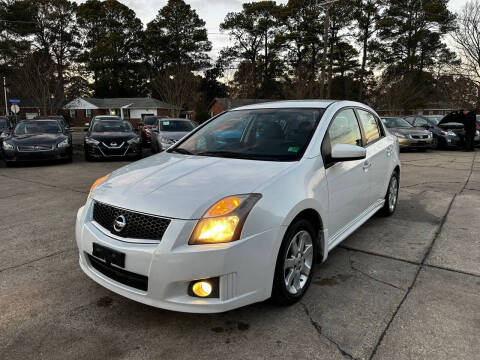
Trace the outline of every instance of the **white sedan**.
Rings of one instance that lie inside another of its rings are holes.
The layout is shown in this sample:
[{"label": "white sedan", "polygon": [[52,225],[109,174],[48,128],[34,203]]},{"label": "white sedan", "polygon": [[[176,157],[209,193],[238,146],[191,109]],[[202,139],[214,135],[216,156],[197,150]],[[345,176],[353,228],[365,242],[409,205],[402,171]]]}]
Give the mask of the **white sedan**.
[{"label": "white sedan", "polygon": [[291,304],[299,300],[306,292],[312,279],[315,264],[326,260],[330,251],[378,211],[386,215],[393,214],[397,205],[400,171],[398,140],[385,129],[375,111],[363,104],[345,101],[286,101],[247,106],[223,113],[197,128],[165,152],[134,163],[105,176],[94,183],[87,201],[77,214],[76,233],[81,268],[93,280],[114,292],[145,304],[177,311],[207,313],[226,311],[270,298],[280,304]]}]

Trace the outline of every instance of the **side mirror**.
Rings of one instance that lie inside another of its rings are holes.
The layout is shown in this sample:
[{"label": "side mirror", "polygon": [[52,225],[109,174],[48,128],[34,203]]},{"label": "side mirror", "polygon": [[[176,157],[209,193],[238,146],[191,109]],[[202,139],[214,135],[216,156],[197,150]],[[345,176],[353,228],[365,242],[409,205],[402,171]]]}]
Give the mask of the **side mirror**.
[{"label": "side mirror", "polygon": [[138,125],[138,126],[143,127],[144,125],[144,123],[143,122],[139,122]]},{"label": "side mirror", "polygon": [[338,144],[333,147],[331,157],[334,162],[343,162],[348,161],[361,160],[366,158],[366,149],[362,147],[354,145],[348,144]]}]

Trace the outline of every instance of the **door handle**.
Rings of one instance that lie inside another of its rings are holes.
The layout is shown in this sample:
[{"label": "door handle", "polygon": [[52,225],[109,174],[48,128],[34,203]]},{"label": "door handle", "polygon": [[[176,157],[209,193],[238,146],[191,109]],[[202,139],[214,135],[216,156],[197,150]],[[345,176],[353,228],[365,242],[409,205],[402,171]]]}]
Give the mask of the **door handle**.
[{"label": "door handle", "polygon": [[393,145],[389,145],[386,149],[387,156],[391,156],[391,155],[393,151]]},{"label": "door handle", "polygon": [[369,161],[365,161],[363,165],[363,169],[366,173],[372,165]]}]

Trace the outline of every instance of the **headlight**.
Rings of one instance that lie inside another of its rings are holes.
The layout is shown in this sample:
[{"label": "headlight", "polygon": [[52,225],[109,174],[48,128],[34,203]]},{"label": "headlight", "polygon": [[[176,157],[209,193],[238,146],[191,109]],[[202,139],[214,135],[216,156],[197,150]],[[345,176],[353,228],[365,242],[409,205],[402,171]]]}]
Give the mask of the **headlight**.
[{"label": "headlight", "polygon": [[455,137],[458,135],[456,133],[450,130],[448,131],[447,132],[448,137],[449,136]]},{"label": "headlight", "polygon": [[3,149],[6,150],[14,150],[15,148],[15,146],[7,142],[3,142]]},{"label": "headlight", "polygon": [[407,136],[403,134],[395,132],[394,131],[393,135],[399,138],[407,138]]},{"label": "headlight", "polygon": [[136,144],[140,143],[140,138],[138,137],[134,137],[136,138],[133,138],[129,140],[128,139],[128,144]]},{"label": "headlight", "polygon": [[95,189],[97,187],[105,181],[107,180],[110,175],[111,174],[108,174],[96,180],[91,187],[90,190],[88,197],[89,199]]},{"label": "headlight", "polygon": [[160,140],[161,143],[168,146],[175,144],[175,141],[164,137],[161,137]]},{"label": "headlight", "polygon": [[3,139],[8,138],[9,135],[7,134],[9,133],[3,132],[0,134],[0,138]]},{"label": "headlight", "polygon": [[91,145],[99,145],[100,142],[94,139],[88,137],[86,138],[85,139],[86,144]]},{"label": "headlight", "polygon": [[63,140],[65,141],[60,142],[57,146],[57,147],[62,148],[69,147],[70,143],[69,145],[69,140],[67,139]]},{"label": "headlight", "polygon": [[251,194],[249,195],[240,195],[232,196],[222,199],[209,208],[198,222],[189,241],[190,245],[226,243],[238,240],[240,236],[246,218],[253,207],[262,196],[259,194]]}]

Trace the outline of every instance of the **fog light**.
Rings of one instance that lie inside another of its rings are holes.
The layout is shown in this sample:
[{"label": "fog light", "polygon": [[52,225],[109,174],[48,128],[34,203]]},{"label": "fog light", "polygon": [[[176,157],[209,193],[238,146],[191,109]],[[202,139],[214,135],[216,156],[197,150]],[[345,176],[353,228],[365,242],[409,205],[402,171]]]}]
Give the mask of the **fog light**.
[{"label": "fog light", "polygon": [[189,286],[188,293],[191,297],[208,298],[219,298],[219,277],[214,277],[216,278],[211,278],[199,280],[192,281]]},{"label": "fog light", "polygon": [[193,284],[192,290],[195,295],[199,297],[206,297],[212,294],[212,285],[209,283],[205,281],[200,281]]}]

